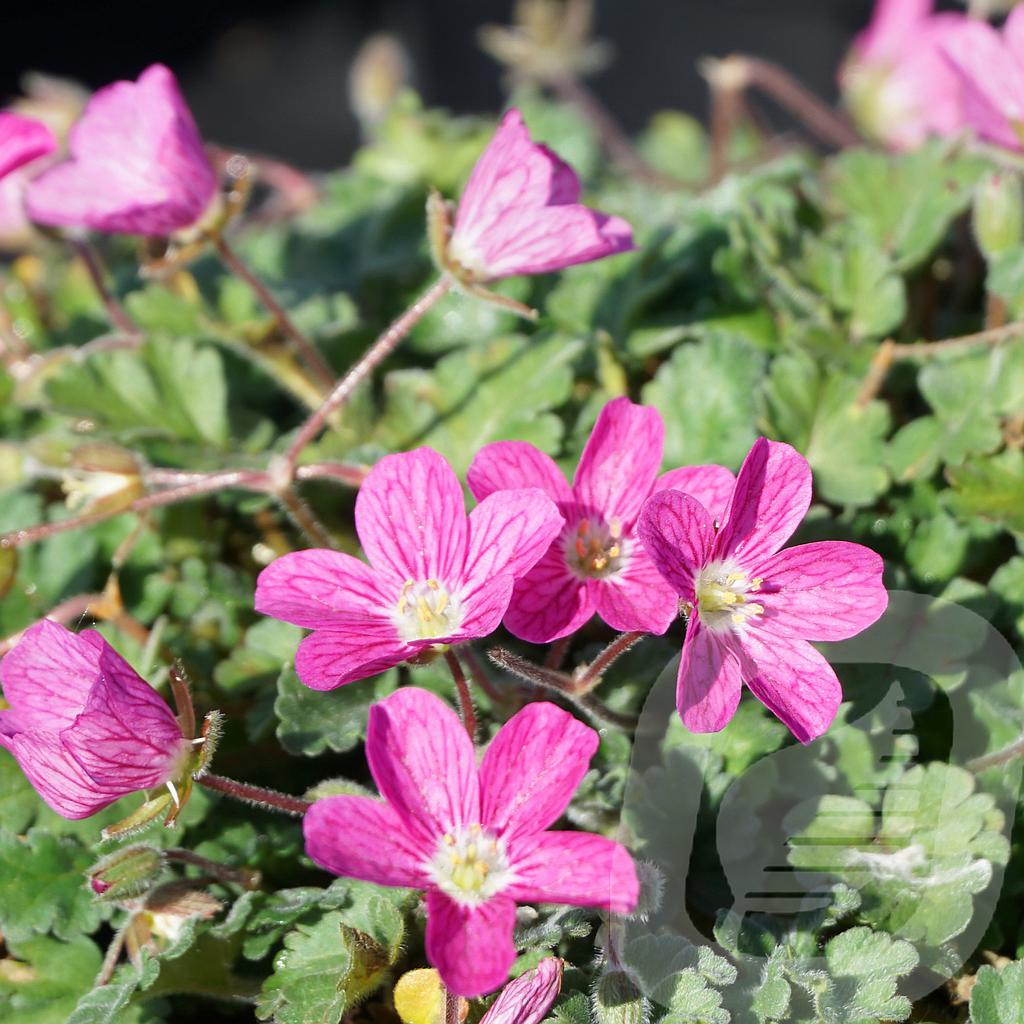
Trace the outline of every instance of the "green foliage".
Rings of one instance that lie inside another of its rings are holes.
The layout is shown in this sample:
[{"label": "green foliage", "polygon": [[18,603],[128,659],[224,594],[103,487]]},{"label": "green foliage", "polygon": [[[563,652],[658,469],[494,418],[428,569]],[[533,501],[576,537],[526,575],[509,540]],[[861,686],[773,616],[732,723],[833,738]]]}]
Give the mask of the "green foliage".
[{"label": "green foliage", "polygon": [[978,971],[975,984],[971,992],[970,1011],[972,1024],[1021,1024],[1024,1020],[1024,964],[1017,961],[999,970],[990,966],[983,966]]}]

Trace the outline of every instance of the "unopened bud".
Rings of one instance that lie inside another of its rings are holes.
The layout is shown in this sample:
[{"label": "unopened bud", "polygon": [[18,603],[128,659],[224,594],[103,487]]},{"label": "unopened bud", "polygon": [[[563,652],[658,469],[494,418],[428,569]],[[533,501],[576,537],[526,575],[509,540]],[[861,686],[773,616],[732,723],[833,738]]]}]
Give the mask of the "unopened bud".
[{"label": "unopened bud", "polygon": [[987,259],[991,260],[1019,247],[1024,239],[1024,190],[1020,177],[1015,173],[1002,170],[990,173],[977,186],[974,197],[973,214],[973,227],[977,243]]},{"label": "unopened bud", "polygon": [[100,442],[92,442],[79,446],[71,455],[70,464],[63,477],[62,484],[69,509],[86,514],[118,512],[125,510],[144,493],[140,465],[132,453],[116,445]]},{"label": "unopened bud", "polygon": [[90,885],[96,895],[107,902],[136,898],[150,890],[164,868],[164,863],[160,850],[145,844],[138,844],[119,849],[97,861],[87,872]]},{"label": "unopened bud", "polygon": [[350,70],[349,81],[349,94],[351,106],[364,129],[370,129],[382,122],[410,81],[410,60],[402,43],[392,35],[382,33],[372,36],[363,43]]}]

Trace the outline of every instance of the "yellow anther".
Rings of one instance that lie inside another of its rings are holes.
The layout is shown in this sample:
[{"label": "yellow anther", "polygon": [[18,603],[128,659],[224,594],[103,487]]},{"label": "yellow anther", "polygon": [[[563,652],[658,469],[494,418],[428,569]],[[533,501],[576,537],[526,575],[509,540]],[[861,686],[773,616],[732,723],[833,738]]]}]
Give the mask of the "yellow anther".
[{"label": "yellow anther", "polygon": [[439,589],[440,585],[436,579],[429,579],[425,582],[429,588],[435,591]]},{"label": "yellow anther", "polygon": [[490,870],[489,865],[483,861],[476,861],[475,867],[478,873],[486,878]]},{"label": "yellow anther", "polygon": [[470,843],[467,849],[466,853],[467,859],[471,861],[475,861],[477,857],[477,847],[476,843]]},{"label": "yellow anther", "polygon": [[471,825],[469,829],[470,833],[474,835],[478,835],[482,830],[482,826],[477,823]]},{"label": "yellow anther", "polygon": [[620,545],[616,544],[609,548],[607,553],[610,558],[615,558],[619,557],[621,553],[621,549]]},{"label": "yellow anther", "polygon": [[614,518],[609,525],[609,532],[612,539],[617,540],[621,538],[622,534],[622,525],[620,521]]},{"label": "yellow anther", "polygon": [[442,615],[448,603],[449,598],[447,592],[442,592],[438,597],[435,610],[435,613],[438,617]]},{"label": "yellow anther", "polygon": [[443,837],[443,841],[445,845],[450,846],[454,845],[455,841],[454,837],[450,833],[446,833]]},{"label": "yellow anther", "polygon": [[456,852],[450,853],[450,861],[453,866],[457,867],[462,864],[463,860],[462,855]]}]

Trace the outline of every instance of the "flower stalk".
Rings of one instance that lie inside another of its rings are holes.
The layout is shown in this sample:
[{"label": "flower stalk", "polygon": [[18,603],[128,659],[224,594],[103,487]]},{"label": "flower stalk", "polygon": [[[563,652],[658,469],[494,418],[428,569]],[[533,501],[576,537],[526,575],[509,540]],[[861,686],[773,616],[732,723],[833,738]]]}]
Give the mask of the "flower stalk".
[{"label": "flower stalk", "polygon": [[458,657],[454,651],[449,648],[444,656],[452,675],[456,687],[461,719],[471,741],[475,743],[478,725],[469,684]]},{"label": "flower stalk", "polygon": [[304,815],[312,805],[311,802],[270,789],[240,782],[210,773],[204,773],[195,778],[196,783],[206,788],[260,808],[300,817]]}]

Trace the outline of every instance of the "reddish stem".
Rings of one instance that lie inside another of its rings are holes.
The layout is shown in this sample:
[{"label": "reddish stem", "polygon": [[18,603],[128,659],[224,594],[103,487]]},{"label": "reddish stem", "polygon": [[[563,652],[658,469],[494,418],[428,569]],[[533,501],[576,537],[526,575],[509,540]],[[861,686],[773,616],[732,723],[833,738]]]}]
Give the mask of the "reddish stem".
[{"label": "reddish stem", "polygon": [[297,816],[303,816],[312,806],[311,802],[273,790],[243,783],[210,773],[206,773],[196,778],[196,783],[206,788],[263,808]]},{"label": "reddish stem", "polygon": [[454,680],[459,704],[461,717],[471,742],[476,743],[477,719],[468,682],[458,658],[454,651],[449,649],[444,655]]}]

